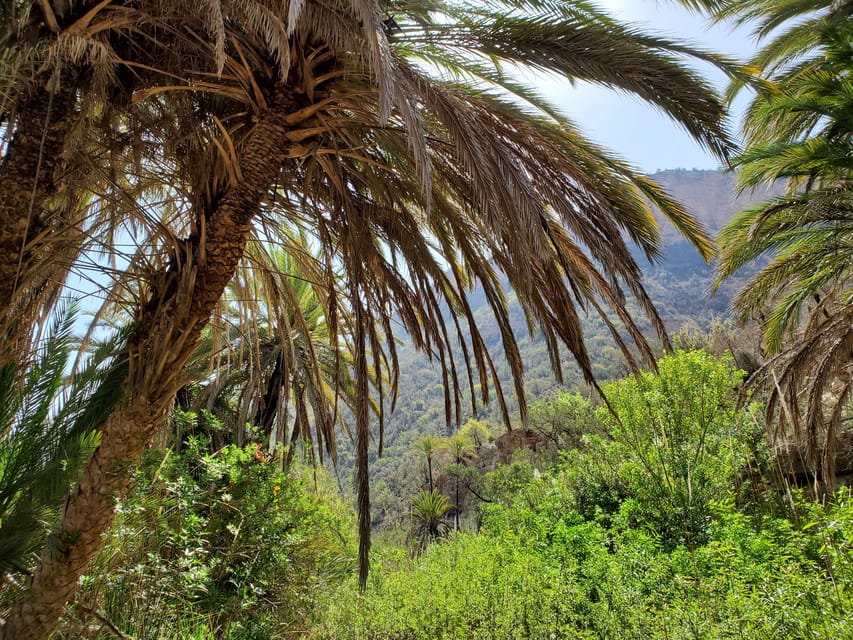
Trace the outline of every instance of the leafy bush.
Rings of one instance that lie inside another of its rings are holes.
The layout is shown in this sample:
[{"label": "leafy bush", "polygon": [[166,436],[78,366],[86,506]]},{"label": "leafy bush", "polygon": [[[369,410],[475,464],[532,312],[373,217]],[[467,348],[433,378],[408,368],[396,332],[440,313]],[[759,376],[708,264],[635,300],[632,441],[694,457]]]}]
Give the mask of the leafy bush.
[{"label": "leafy bush", "polygon": [[604,389],[613,413],[600,409],[599,416],[610,428],[613,441],[609,445],[595,447],[591,454],[607,461],[618,460],[616,474],[619,492],[628,494],[636,500],[635,516],[658,532],[669,549],[683,544],[690,548],[706,543],[710,520],[709,503],[729,491],[739,470],[751,456],[754,440],[748,411],[736,411],[736,390],[741,380],[741,373],[735,371],[731,357],[716,358],[702,351],[681,351],[660,359],[657,373],[648,372],[607,385]]},{"label": "leafy bush", "polygon": [[533,482],[528,494],[542,497],[532,510],[519,502],[509,507],[490,505],[481,535],[461,534],[429,548],[421,557],[409,561],[386,551],[381,555],[394,560],[375,566],[366,594],[345,588],[330,605],[313,637],[331,640],[408,640],[461,639],[519,640],[561,638],[757,638],[853,638],[853,573],[848,557],[853,534],[853,512],[847,492],[829,506],[809,505],[810,522],[798,527],[789,519],[767,516],[760,520],[737,510],[732,501],[709,502],[710,518],[706,542],[692,551],[683,546],[667,550],[652,529],[631,527],[628,511],[637,506],[633,500],[625,501],[609,527],[585,518],[567,506],[572,499],[560,482],[547,476]]},{"label": "leafy bush", "polygon": [[589,400],[577,393],[560,392],[553,398],[532,403],[529,409],[528,427],[542,434],[562,449],[579,448],[585,435],[596,434],[603,435],[606,431]]},{"label": "leafy bush", "polygon": [[529,464],[515,463],[493,473],[492,481],[502,498],[483,507],[480,535],[459,534],[429,547],[420,558],[409,559],[392,549],[379,550],[366,593],[345,590],[330,602],[322,623],[314,629],[313,637],[328,640],[374,640],[612,638],[677,640],[691,638],[853,638],[853,563],[849,560],[853,536],[853,507],[846,490],[825,506],[799,501],[795,518],[737,505],[733,489],[738,469],[753,452],[757,436],[743,424],[749,414],[735,412],[734,395],[738,378],[728,358],[716,359],[702,353],[684,352],[662,359],[659,374],[646,374],[606,388],[615,416],[599,414],[610,428],[610,438],[588,438],[583,450],[566,453],[561,463],[544,474],[534,473]]},{"label": "leafy bush", "polygon": [[119,506],[117,518],[102,551],[83,580],[80,599],[67,620],[67,637],[87,637],[85,629],[93,629],[93,612],[136,639],[195,638],[217,637],[232,640],[258,640],[281,637],[286,630],[305,630],[313,616],[321,593],[329,581],[340,581],[354,568],[353,521],[351,510],[329,495],[310,490],[296,472],[285,474],[255,446],[241,448],[230,446],[210,455],[206,438],[194,437],[181,454],[151,450],[136,477],[136,486],[131,496]]}]

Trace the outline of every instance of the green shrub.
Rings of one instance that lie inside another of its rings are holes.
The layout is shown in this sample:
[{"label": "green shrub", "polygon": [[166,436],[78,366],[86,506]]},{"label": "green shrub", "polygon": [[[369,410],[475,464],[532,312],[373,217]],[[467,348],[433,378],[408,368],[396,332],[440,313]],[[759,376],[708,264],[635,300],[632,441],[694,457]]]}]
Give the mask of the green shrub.
[{"label": "green shrub", "polygon": [[847,492],[829,506],[802,505],[812,519],[802,527],[772,515],[759,519],[739,511],[731,500],[709,503],[711,513],[706,543],[691,550],[683,546],[668,550],[652,529],[628,525],[633,500],[626,500],[609,527],[585,520],[575,511],[562,509],[564,488],[547,478],[537,481],[552,488],[534,510],[492,505],[485,517],[481,535],[461,534],[429,548],[419,559],[408,559],[387,549],[378,554],[388,561],[376,563],[366,593],[344,588],[330,604],[313,636],[330,640],[384,640],[606,638],[666,639],[709,638],[853,638],[853,598],[850,589],[853,579],[848,554],[853,535],[853,513]]},{"label": "green shrub", "polygon": [[129,498],[119,505],[117,517],[103,548],[83,580],[80,598],[68,621],[69,637],[85,637],[84,627],[92,628],[90,611],[96,611],[136,640],[192,637],[237,640],[262,640],[282,637],[285,630],[303,630],[309,626],[326,583],[342,581],[354,566],[353,519],[351,510],[327,494],[310,489],[297,471],[282,474],[277,461],[266,460],[258,448],[228,446],[213,454],[208,453],[209,442],[196,436],[181,454],[151,450],[136,476],[136,486]]},{"label": "green shrub", "polygon": [[739,468],[751,457],[758,438],[745,424],[750,415],[735,412],[735,387],[739,378],[728,360],[684,351],[661,360],[659,374],[647,374],[606,387],[616,417],[599,414],[611,429],[610,438],[588,438],[583,449],[565,453],[562,462],[544,474],[534,473],[531,466],[519,461],[490,475],[491,490],[498,499],[482,508],[480,535],[459,534],[429,547],[421,557],[412,560],[392,548],[379,549],[366,593],[345,588],[329,605],[312,637],[328,640],[433,640],[437,639],[544,640],[559,638],[667,639],[768,638],[853,638],[853,561],[853,506],[845,490],[829,505],[796,502],[796,518],[735,501],[734,484]]},{"label": "green shrub", "polygon": [[617,459],[619,467],[615,474],[620,489],[635,498],[639,507],[636,515],[659,533],[668,549],[683,545],[693,548],[707,541],[710,518],[709,503],[730,491],[737,473],[752,454],[752,424],[748,419],[748,411],[736,411],[736,390],[743,376],[735,370],[730,357],[716,358],[702,351],[680,351],[660,359],[657,373],[647,372],[605,386],[604,390],[613,413],[600,409],[599,416],[610,428],[613,442],[608,445],[594,447],[594,452],[611,465]]}]

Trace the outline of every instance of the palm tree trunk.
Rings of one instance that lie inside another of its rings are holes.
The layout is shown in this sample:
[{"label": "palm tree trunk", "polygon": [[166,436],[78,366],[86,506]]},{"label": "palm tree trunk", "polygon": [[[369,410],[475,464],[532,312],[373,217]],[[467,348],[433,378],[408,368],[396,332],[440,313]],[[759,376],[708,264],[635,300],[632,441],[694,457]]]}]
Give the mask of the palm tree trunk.
[{"label": "palm tree trunk", "polygon": [[285,109],[272,107],[260,118],[238,154],[243,181],[228,190],[203,226],[207,237],[188,240],[180,268],[162,272],[148,304],[139,310],[135,330],[128,340],[127,353],[130,362],[125,401],[103,424],[101,443],[84,471],[83,478],[68,498],[61,521],[51,538],[57,543],[46,549],[24,595],[16,604],[0,634],[0,640],[42,640],[48,638],[57,625],[66,603],[71,599],[80,576],[101,545],[101,537],[113,520],[115,501],[125,496],[129,487],[129,469],[138,462],[146,446],[169,411],[174,398],[183,383],[183,366],[196,348],[201,332],[242,257],[253,216],[279,174],[285,158]]},{"label": "palm tree trunk", "polygon": [[262,431],[260,437],[261,442],[269,442],[273,431],[281,397],[282,388],[284,384],[284,353],[279,350],[273,370],[270,374],[262,400],[255,413],[253,424]]},{"label": "palm tree trunk", "polygon": [[369,567],[369,557],[371,544],[370,495],[368,465],[369,426],[368,377],[365,312],[355,284],[359,267],[355,267],[351,287],[351,292],[356,321],[356,347],[355,362],[356,402],[356,470],[358,526],[359,538],[358,560],[359,570],[358,584],[361,591],[366,589]]},{"label": "palm tree trunk", "polygon": [[33,257],[32,242],[50,229],[50,221],[44,207],[57,193],[57,182],[63,162],[63,152],[75,104],[74,80],[67,78],[56,90],[43,90],[28,98],[19,105],[17,123],[10,123],[15,129],[6,153],[0,162],[0,280],[0,346],[0,364],[14,357],[20,336],[15,333],[23,327],[29,327],[31,318],[16,318],[14,313],[26,304],[26,292],[33,285],[24,274]]}]

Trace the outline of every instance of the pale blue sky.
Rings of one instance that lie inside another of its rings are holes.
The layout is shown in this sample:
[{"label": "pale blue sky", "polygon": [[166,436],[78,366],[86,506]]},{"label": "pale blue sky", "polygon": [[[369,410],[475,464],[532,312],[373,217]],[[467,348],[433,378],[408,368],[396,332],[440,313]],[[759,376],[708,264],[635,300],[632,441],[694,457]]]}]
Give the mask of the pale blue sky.
[{"label": "pale blue sky", "polygon": [[[676,168],[716,168],[719,162],[700,147],[672,121],[633,97],[584,84],[571,87],[565,82],[554,79],[545,79],[539,88],[560,106],[593,139],[614,151],[643,171],[650,173],[659,169]],[[734,30],[728,26],[709,26],[706,19],[664,0],[598,0],[598,4],[622,21],[643,26],[646,31],[687,41],[707,49],[741,59],[748,57],[755,47],[747,29]],[[722,73],[706,66],[698,67],[721,89],[727,84]],[[734,106],[733,124],[736,132],[737,119],[746,99],[740,99]]]}]

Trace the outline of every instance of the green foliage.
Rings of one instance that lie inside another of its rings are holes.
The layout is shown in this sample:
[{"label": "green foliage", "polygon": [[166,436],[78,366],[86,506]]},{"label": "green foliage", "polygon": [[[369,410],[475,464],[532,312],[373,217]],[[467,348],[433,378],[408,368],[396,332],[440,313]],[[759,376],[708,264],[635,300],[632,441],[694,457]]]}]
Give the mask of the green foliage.
[{"label": "green foliage", "polygon": [[[0,367],[0,571],[28,571],[34,560],[34,555],[44,544],[70,487],[79,475],[83,465],[99,442],[98,428],[121,398],[120,384],[126,369],[124,362],[113,360],[114,342],[104,342],[91,354],[82,370],[68,380],[65,375],[74,343],[72,332],[77,309],[73,306],[59,310],[37,356],[21,371],[12,363]],[[49,540],[50,544],[59,545],[61,541]]]},{"label": "green foliage", "polygon": [[[682,546],[667,552],[654,534],[628,526],[628,518],[619,518],[611,527],[585,519],[568,507],[570,499],[547,478],[537,481],[543,499],[534,507],[491,507],[481,535],[459,534],[447,543],[430,547],[421,557],[406,562],[396,556],[383,567],[376,567],[367,592],[338,597],[315,634],[319,639],[442,639],[655,638],[843,638],[853,633],[853,620],[849,615],[853,574],[845,553],[852,534],[849,495],[845,493],[827,507],[812,507],[813,520],[801,528],[784,518],[763,517],[760,521],[739,512],[730,501],[711,503],[708,541],[692,553]],[[846,559],[830,568],[829,556]]]},{"label": "green foliage", "polygon": [[523,451],[517,451],[510,464],[499,464],[496,469],[485,474],[482,481],[483,492],[495,502],[508,504],[518,492],[529,486],[530,481],[534,478],[535,470],[529,456]]},{"label": "green foliage", "polygon": [[657,373],[646,372],[606,386],[604,390],[613,413],[600,409],[599,418],[611,428],[613,443],[594,447],[604,460],[621,459],[616,475],[638,503],[636,516],[650,524],[664,539],[669,548],[685,543],[690,549],[706,541],[709,502],[724,494],[732,484],[736,473],[750,456],[752,439],[746,432],[745,420],[750,414],[736,411],[735,389],[740,383],[741,375],[734,371],[730,356],[717,359],[702,351],[680,352],[660,359]]},{"label": "green foliage", "polygon": [[[383,457],[370,464],[376,488],[372,500],[375,525],[385,529],[405,520],[412,494],[421,486],[420,467],[408,458],[412,444],[425,434],[445,431],[444,390],[440,368],[405,342],[398,352],[401,371],[396,411],[387,415]],[[643,265],[644,282],[668,329],[675,331],[688,321],[704,333],[719,324],[718,317],[728,314],[729,300],[750,274],[750,269],[721,284],[715,296],[710,295],[715,272],[669,223],[657,216],[666,242],[659,260],[651,265]],[[734,175],[721,171],[670,170],[651,176],[680,202],[684,202],[709,231],[716,231],[739,210],[780,192],[779,186],[761,186],[737,194]],[[540,429],[535,407],[541,402],[583,387],[580,371],[565,353],[561,361],[564,385],[556,383],[544,336],[528,336],[525,315],[505,282],[509,304],[509,317],[524,363],[525,393],[530,404],[531,426]],[[584,333],[595,373],[601,381],[617,379],[627,373],[626,365],[606,326],[598,317],[582,316]],[[516,427],[518,411],[510,368],[504,359],[498,326],[482,292],[478,289],[471,293],[470,302],[477,325],[496,357],[494,364]],[[733,336],[713,335],[710,350],[717,355],[731,348],[739,368],[752,372],[760,362],[760,339],[739,329]],[[493,398],[489,405],[477,404],[478,419],[471,418],[462,425],[477,423],[497,436],[504,428],[498,404]],[[339,465],[345,477],[349,476],[353,461],[346,441],[342,439]],[[576,431],[568,424],[569,431],[561,441],[562,446],[575,446]],[[453,354],[461,361],[464,353],[457,344]],[[704,341],[688,343],[691,347],[706,346]],[[629,308],[641,314],[634,303],[628,302]],[[475,378],[475,391],[479,395],[482,390]],[[471,415],[463,410],[462,420]],[[489,438],[482,432],[481,443]],[[644,332],[651,329],[641,322]]]},{"label": "green foliage", "polygon": [[373,640],[609,638],[649,639],[726,638],[840,638],[853,636],[853,563],[849,560],[853,538],[853,506],[846,490],[824,505],[795,500],[796,517],[765,511],[760,504],[738,506],[734,489],[740,468],[756,447],[755,434],[740,424],[750,416],[733,410],[738,377],[729,358],[717,359],[700,352],[679,352],[660,361],[660,372],[627,379],[606,388],[616,416],[599,415],[611,430],[610,437],[593,436],[545,474],[536,472],[529,461],[519,460],[488,475],[500,499],[483,507],[480,534],[460,533],[411,560],[391,547],[379,551],[367,591],[334,599],[313,637],[331,640]]},{"label": "green foliage", "polygon": [[323,587],[329,580],[340,581],[354,569],[354,525],[351,510],[319,487],[312,491],[295,470],[285,475],[277,463],[264,458],[257,447],[228,446],[211,455],[206,439],[194,436],[181,454],[152,450],[137,475],[135,492],[119,506],[117,518],[105,544],[83,581],[78,604],[67,621],[68,637],[82,637],[89,618],[87,611],[100,611],[125,633],[139,640],[217,637],[232,640],[257,640],[282,637],[282,633],[303,629],[312,617]]},{"label": "green foliage", "polygon": [[741,188],[785,180],[787,193],[747,209],[733,218],[719,235],[718,283],[761,260],[761,268],[739,292],[733,304],[742,319],[759,319],[763,327],[765,348],[773,357],[754,379],[768,389],[766,421],[782,440],[795,440],[802,449],[808,466],[829,493],[835,485],[835,443],[845,415],[850,412],[853,333],[848,330],[853,320],[853,244],[853,187],[851,158],[853,133],[853,83],[850,76],[853,69],[853,5],[848,1],[812,0],[729,2],[725,13],[757,25],[756,33],[769,38],[754,60],[760,86],[744,116],[744,150],[735,161]]},{"label": "green foliage", "polygon": [[476,450],[474,445],[467,435],[461,432],[448,437],[442,444],[442,448],[448,453],[455,464],[461,464],[463,458],[474,454]]},{"label": "green foliage", "polygon": [[424,456],[424,470],[429,490],[434,490],[434,474],[433,465],[436,457],[441,449],[442,439],[434,434],[427,434],[414,443],[414,448]]},{"label": "green foliage", "polygon": [[479,420],[471,418],[459,429],[459,434],[477,448],[488,442],[491,438],[488,422],[484,420]]},{"label": "green foliage", "polygon": [[444,519],[444,515],[450,508],[450,504],[446,496],[440,494],[436,488],[429,490],[420,490],[412,499],[412,507],[411,514],[413,525],[411,537],[421,550],[430,542],[450,532],[448,526]]},{"label": "green foliage", "polygon": [[605,430],[597,417],[590,401],[579,394],[575,393],[560,392],[554,398],[533,403],[530,407],[528,424],[530,428],[544,434],[561,449],[570,449],[580,447],[582,436],[597,433],[602,434]]}]

